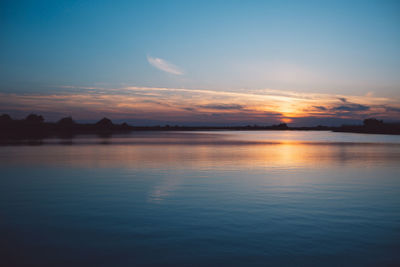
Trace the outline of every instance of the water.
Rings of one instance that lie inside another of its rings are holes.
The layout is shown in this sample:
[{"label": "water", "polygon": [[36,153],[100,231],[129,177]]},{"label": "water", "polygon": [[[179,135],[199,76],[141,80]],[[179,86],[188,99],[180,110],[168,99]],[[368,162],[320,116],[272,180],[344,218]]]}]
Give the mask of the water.
[{"label": "water", "polygon": [[51,139],[19,145],[4,145],[0,147],[0,260],[4,266],[135,266],[148,265],[235,266],[296,265],[367,266],[400,265],[400,136],[350,134],[346,133],[281,131],[221,132],[146,132],[109,137],[84,136],[69,140]]}]

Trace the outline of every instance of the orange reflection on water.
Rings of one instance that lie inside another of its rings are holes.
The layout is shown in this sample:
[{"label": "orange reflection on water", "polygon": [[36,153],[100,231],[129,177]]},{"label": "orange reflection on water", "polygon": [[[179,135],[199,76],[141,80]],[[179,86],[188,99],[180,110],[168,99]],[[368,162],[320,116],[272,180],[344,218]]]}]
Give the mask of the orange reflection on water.
[{"label": "orange reflection on water", "polygon": [[174,143],[148,144],[121,144],[99,145],[56,145],[4,147],[0,150],[1,165],[10,165],[67,166],[81,168],[131,168],[144,169],[148,168],[169,169],[196,169],[200,170],[217,169],[235,170],[240,169],[260,169],[283,168],[288,170],[298,168],[321,168],[327,165],[355,164],[360,165],[376,164],[380,162],[398,162],[400,158],[400,146],[394,146],[379,144],[315,143],[311,143],[296,141],[282,141],[263,144],[232,143],[222,144],[178,144]]}]

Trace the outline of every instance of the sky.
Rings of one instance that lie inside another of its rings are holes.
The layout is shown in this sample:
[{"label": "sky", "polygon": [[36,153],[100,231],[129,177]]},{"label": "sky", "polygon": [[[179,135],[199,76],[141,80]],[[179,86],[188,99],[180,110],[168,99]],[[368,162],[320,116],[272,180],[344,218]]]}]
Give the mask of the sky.
[{"label": "sky", "polygon": [[267,1],[71,1],[0,1],[0,113],[7,113],[16,118],[22,118],[32,112],[43,114],[47,120],[54,121],[65,116],[70,116],[79,121],[91,121],[106,116],[116,121],[124,121],[139,125],[171,124],[188,125],[234,125],[286,123],[294,125],[336,125],[359,122],[369,116],[391,121],[400,121],[400,1]]}]

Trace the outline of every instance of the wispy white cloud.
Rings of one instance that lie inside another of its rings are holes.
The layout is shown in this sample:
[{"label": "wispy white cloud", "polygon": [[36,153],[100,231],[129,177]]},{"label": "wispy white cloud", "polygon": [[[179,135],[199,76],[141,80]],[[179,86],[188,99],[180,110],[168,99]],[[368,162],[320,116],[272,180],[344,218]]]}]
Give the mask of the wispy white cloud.
[{"label": "wispy white cloud", "polygon": [[147,59],[150,64],[158,69],[176,75],[183,75],[183,71],[178,67],[173,64],[166,61],[160,58],[155,57],[147,56]]}]

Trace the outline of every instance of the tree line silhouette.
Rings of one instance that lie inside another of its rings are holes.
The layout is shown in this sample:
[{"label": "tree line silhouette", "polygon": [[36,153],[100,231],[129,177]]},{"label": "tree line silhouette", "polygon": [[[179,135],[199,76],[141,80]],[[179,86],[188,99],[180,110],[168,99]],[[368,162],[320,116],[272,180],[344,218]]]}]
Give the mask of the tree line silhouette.
[{"label": "tree line silhouette", "polygon": [[70,117],[65,117],[56,122],[45,122],[44,117],[36,114],[30,114],[24,119],[12,119],[7,113],[0,116],[0,139],[7,139],[41,138],[52,137],[63,137],[67,138],[79,134],[96,134],[102,136],[109,136],[115,133],[125,133],[133,131],[161,131],[182,130],[186,131],[201,130],[311,130],[360,133],[391,134],[400,134],[400,123],[385,123],[381,120],[370,118],[364,120],[362,125],[345,125],[338,127],[323,126],[309,127],[290,127],[284,123],[268,126],[251,125],[243,126],[177,126],[166,125],[162,126],[131,126],[126,123],[118,124],[114,124],[109,118],[103,118],[95,123],[78,123]]},{"label": "tree line silhouette", "polygon": [[21,138],[42,138],[54,136],[65,137],[71,137],[77,134],[93,134],[107,135],[118,132],[127,132],[132,130],[132,127],[126,123],[118,124],[114,124],[109,118],[104,118],[93,124],[84,124],[75,122],[71,117],[65,117],[54,123],[45,121],[43,116],[35,114],[28,115],[25,119],[17,120],[13,119],[7,114],[0,115],[0,128],[1,126],[0,137],[4,138],[16,139]]},{"label": "tree line silhouette", "polygon": [[342,126],[337,128],[332,131],[341,132],[365,133],[378,134],[400,134],[400,123],[386,123],[382,121],[384,120],[379,120],[375,118],[368,118],[363,121],[363,125],[342,125]]}]

